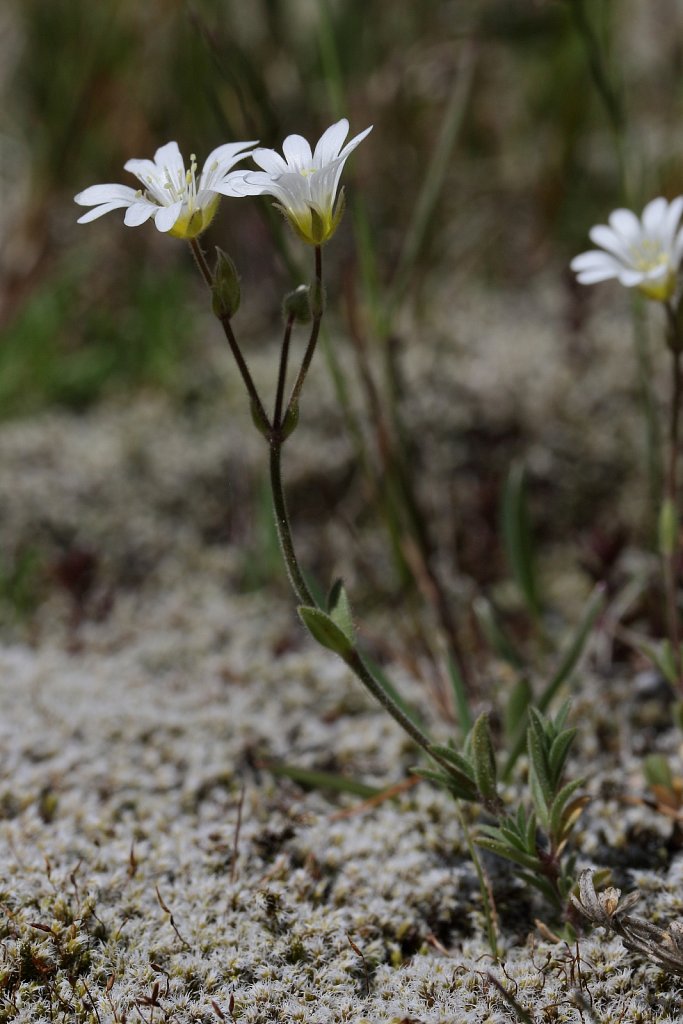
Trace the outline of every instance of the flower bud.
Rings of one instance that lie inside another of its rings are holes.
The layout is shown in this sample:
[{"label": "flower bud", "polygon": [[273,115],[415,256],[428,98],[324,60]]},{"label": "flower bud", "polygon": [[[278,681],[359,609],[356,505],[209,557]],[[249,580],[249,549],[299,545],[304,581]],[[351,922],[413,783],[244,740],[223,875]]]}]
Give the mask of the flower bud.
[{"label": "flower bud", "polygon": [[296,323],[303,324],[308,323],[312,317],[310,293],[310,287],[302,284],[285,296],[283,302],[283,311],[285,319],[289,320],[290,316]]},{"label": "flower bud", "polygon": [[212,306],[214,314],[220,319],[230,319],[238,310],[240,303],[240,290],[239,277],[234,262],[222,249],[216,247],[216,260],[212,290]]}]

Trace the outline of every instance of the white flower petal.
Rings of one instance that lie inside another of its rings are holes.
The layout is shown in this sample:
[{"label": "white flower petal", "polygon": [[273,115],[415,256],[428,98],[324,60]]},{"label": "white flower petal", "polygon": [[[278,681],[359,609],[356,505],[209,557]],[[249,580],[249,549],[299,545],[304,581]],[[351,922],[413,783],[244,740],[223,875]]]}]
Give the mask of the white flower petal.
[{"label": "white flower petal", "polygon": [[349,123],[346,118],[342,118],[326,130],[317,143],[313,156],[313,163],[316,168],[322,168],[326,164],[337,158],[342,145],[349,131]]},{"label": "white flower petal", "polygon": [[669,205],[665,199],[661,197],[657,197],[649,202],[645,207],[642,214],[642,224],[648,234],[654,236],[661,237],[661,233],[664,226]]},{"label": "white flower petal", "polygon": [[132,203],[127,210],[124,219],[125,226],[137,226],[145,222],[156,213],[159,208],[157,205],[152,203],[140,197],[137,202]]},{"label": "white flower petal", "polygon": [[114,210],[128,206],[129,204],[122,200],[116,200],[93,208],[79,218],[76,222],[82,224],[88,223]]},{"label": "white flower petal", "polygon": [[87,206],[119,200],[130,201],[134,201],[136,194],[135,190],[128,186],[117,184],[100,184],[91,186],[80,192],[74,197],[74,201],[78,204]]},{"label": "white flower petal", "polygon": [[216,192],[228,196],[239,197],[260,195],[269,193],[273,180],[269,174],[262,172],[236,171],[226,176],[226,178],[215,185]]},{"label": "white flower petal", "polygon": [[310,145],[304,137],[295,134],[289,136],[284,140],[283,147],[283,152],[289,166],[289,170],[293,170],[298,171],[310,169],[312,165],[313,159]]},{"label": "white flower petal", "polygon": [[623,267],[618,273],[618,277],[621,284],[627,287],[632,287],[640,284],[645,280],[647,275],[640,271]]},{"label": "white flower petal", "polygon": [[124,169],[130,173],[134,174],[142,183],[146,184],[150,178],[156,180],[159,174],[159,170],[152,160],[144,159],[138,159],[134,158],[128,160],[124,165]]},{"label": "white flower petal", "polygon": [[350,154],[369,134],[373,129],[373,124],[350,140],[339,155],[341,158],[346,159]]},{"label": "white flower petal", "polygon": [[211,188],[216,181],[225,176],[236,163],[250,155],[249,147],[256,145],[256,141],[223,144],[213,150],[206,159],[199,181],[199,189]]},{"label": "white flower petal", "polygon": [[605,225],[597,225],[590,229],[589,236],[591,241],[612,253],[619,258],[624,260],[628,260],[628,243],[616,234],[615,231]]},{"label": "white flower petal", "polygon": [[618,271],[614,268],[610,268],[606,265],[601,269],[597,268],[593,269],[587,269],[582,271],[577,274],[577,281],[581,284],[592,284],[601,282],[618,277]]},{"label": "white flower petal", "polygon": [[571,261],[570,266],[575,272],[579,272],[597,270],[601,268],[609,268],[613,274],[623,265],[617,258],[606,252],[597,250],[590,250],[574,257]]},{"label": "white flower petal", "polygon": [[180,216],[183,206],[182,200],[167,206],[159,207],[154,218],[157,229],[161,232],[166,232],[172,229]]},{"label": "white flower petal", "polygon": [[252,158],[257,165],[270,175],[277,175],[289,172],[289,167],[283,158],[275,150],[263,148],[257,148],[252,154]]},{"label": "white flower petal", "polygon": [[626,209],[621,208],[612,212],[609,217],[609,224],[616,234],[623,236],[623,241],[627,243],[640,235],[642,231],[641,223],[635,214],[631,211]]},{"label": "white flower petal", "polygon": [[164,171],[168,171],[173,181],[176,182],[179,178],[184,179],[185,173],[185,167],[183,159],[176,141],[172,141],[157,149],[153,160],[158,170]]},{"label": "white flower petal", "polygon": [[674,239],[683,211],[683,196],[678,196],[669,204],[662,230],[663,237],[666,241],[666,245],[669,249],[673,249]]}]

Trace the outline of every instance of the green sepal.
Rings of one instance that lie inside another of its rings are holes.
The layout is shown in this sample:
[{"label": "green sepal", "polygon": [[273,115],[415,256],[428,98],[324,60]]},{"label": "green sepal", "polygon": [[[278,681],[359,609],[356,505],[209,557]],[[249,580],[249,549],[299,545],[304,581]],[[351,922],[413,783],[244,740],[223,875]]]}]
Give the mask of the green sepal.
[{"label": "green sepal", "polygon": [[353,653],[353,644],[342,630],[326,612],[314,607],[302,605],[297,608],[299,616],[313,638],[322,646],[335,652],[345,659]]},{"label": "green sepal", "polygon": [[298,402],[294,402],[287,410],[280,428],[280,434],[282,441],[286,440],[293,432],[298,425],[299,419],[299,407]]},{"label": "green sepal", "polygon": [[353,643],[355,634],[350,604],[342,579],[338,578],[333,584],[327,597],[327,611],[334,622],[349,640]]},{"label": "green sepal", "polygon": [[472,763],[477,787],[483,798],[488,801],[497,799],[497,774],[495,757],[487,714],[483,712],[476,720],[471,732],[472,742]]},{"label": "green sepal", "polygon": [[304,324],[310,322],[312,316],[310,286],[302,284],[292,291],[286,294],[283,301],[283,313],[287,321],[291,317],[297,324]]},{"label": "green sepal", "polygon": [[346,200],[345,187],[341,186],[335,206],[329,232],[327,238],[331,237],[337,229],[344,213],[346,206]]},{"label": "green sepal", "polygon": [[264,412],[257,402],[250,400],[250,406],[251,418],[256,428],[266,439],[270,441],[271,425],[265,416]]},{"label": "green sepal", "polygon": [[325,239],[326,233],[324,220],[314,206],[309,205],[309,210],[311,218],[311,240],[318,245],[322,243]]}]

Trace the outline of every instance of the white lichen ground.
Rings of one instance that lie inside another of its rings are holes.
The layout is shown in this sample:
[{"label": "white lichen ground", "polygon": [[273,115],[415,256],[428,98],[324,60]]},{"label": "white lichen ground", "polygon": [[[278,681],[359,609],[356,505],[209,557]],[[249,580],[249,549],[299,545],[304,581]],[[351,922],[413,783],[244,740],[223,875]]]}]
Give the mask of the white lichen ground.
[{"label": "white lichen ground", "polygon": [[[188,416],[155,397],[110,406],[79,418],[55,413],[0,429],[3,505],[0,521],[6,551],[32,541],[56,556],[63,545],[97,554],[97,579],[78,616],[58,587],[0,649],[0,1022],[246,1021],[500,1023],[516,1017],[488,977],[499,979],[534,1021],[671,1022],[680,1020],[679,983],[653,965],[639,963],[599,932],[582,940],[578,950],[542,941],[532,923],[545,909],[525,899],[504,869],[490,864],[501,917],[504,963],[494,964],[486,943],[478,888],[451,800],[423,783],[369,808],[356,797],[309,792],[267,770],[269,760],[335,772],[380,788],[404,781],[416,756],[397,728],[366,699],[338,661],[304,639],[285,598],[234,591],[244,571],[244,553],[219,536],[223,508],[242,496],[242,483],[266,455],[235,394]],[[637,791],[637,744],[624,714],[611,759],[600,763],[602,741],[589,729],[581,740],[594,799],[579,835],[583,864],[603,864],[607,848],[621,849],[620,878],[644,891],[643,914],[662,924],[683,914],[682,859],[662,853],[672,822],[647,809],[630,807],[620,797]],[[479,312],[486,345],[475,331],[458,340],[474,407],[486,408],[500,376],[523,379],[535,360],[529,332],[548,354],[554,330],[486,304]],[[579,717],[612,726],[629,684],[588,675],[575,697]],[[561,375],[551,394],[539,384],[539,367],[523,417],[545,416],[553,405],[561,432],[579,431],[578,400]],[[311,417],[322,438],[339,432],[337,419],[321,408],[330,391],[319,368]],[[628,863],[633,827],[647,830],[653,863]],[[305,420],[290,447],[293,478],[305,477]],[[414,380],[433,381],[434,365],[412,355]],[[418,683],[399,672],[398,681],[406,695],[425,704]],[[614,425],[601,436],[599,459],[608,458],[619,432]],[[447,386],[433,392],[434,411],[448,415]],[[426,384],[415,398],[413,416],[427,420]],[[616,345],[606,344],[603,377],[619,362]],[[510,372],[491,368],[491,352],[504,352]],[[333,450],[342,461],[350,452],[342,438]],[[449,453],[434,451],[437,477]],[[598,407],[597,386],[584,399]],[[548,457],[539,441],[536,459]]]}]

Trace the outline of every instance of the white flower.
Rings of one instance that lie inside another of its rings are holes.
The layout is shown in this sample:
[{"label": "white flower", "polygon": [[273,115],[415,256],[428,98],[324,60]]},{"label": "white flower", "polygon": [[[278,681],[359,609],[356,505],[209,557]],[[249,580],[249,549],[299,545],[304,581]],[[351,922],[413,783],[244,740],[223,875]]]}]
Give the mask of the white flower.
[{"label": "white flower", "polygon": [[341,149],[349,130],[349,122],[345,117],[326,130],[312,152],[309,143],[300,135],[290,135],[283,142],[284,158],[273,149],[257,148],[252,155],[261,172],[237,172],[234,178],[220,189],[225,195],[272,195],[298,235],[308,244],[319,245],[327,241],[337,228],[343,212],[343,192],[335,206],[339,182],[344,165],[349,155],[372,130],[371,126],[356,136]]},{"label": "white flower", "polygon": [[255,142],[240,142],[226,144],[212,150],[197,181],[197,160],[193,154],[187,171],[177,143],[172,141],[158,149],[153,160],[131,159],[125,165],[125,169],[135,175],[144,187],[137,190],[125,185],[105,184],[91,186],[74,197],[77,204],[95,207],[79,218],[78,223],[86,223],[118,208],[126,208],[124,223],[129,226],[138,226],[152,217],[158,230],[180,238],[193,238],[208,227],[216,211],[220,198],[221,191],[233,175],[229,173],[236,163],[252,153],[248,148]]},{"label": "white flower", "polygon": [[640,220],[631,210],[617,209],[609,216],[609,225],[596,225],[589,233],[591,240],[602,248],[580,254],[571,261],[571,268],[576,272],[579,283],[592,284],[616,277],[625,287],[636,287],[650,299],[667,302],[675,292],[679,267],[683,253],[683,229],[678,229],[683,207],[683,197],[679,196],[670,203],[662,197],[652,200],[644,209]]}]

